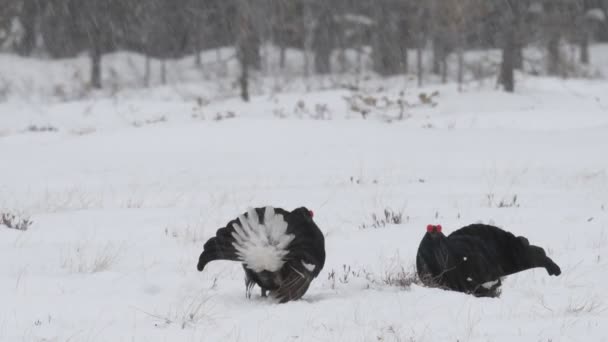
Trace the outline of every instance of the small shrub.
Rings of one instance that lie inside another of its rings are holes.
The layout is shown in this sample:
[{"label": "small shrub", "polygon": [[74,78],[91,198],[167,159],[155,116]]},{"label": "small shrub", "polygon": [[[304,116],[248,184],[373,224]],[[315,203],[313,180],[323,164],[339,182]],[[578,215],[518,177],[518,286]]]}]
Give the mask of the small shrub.
[{"label": "small shrub", "polygon": [[385,286],[392,286],[399,287],[403,289],[409,289],[412,284],[422,284],[415,271],[406,271],[404,267],[400,267],[397,272],[388,271],[380,275],[370,272],[364,268],[355,269],[348,265],[344,264],[341,270],[337,271],[333,269],[328,273],[328,279],[330,282],[331,289],[335,289],[338,284],[348,284],[355,279],[364,280],[367,284],[367,289]]},{"label": "small shrub", "polygon": [[65,256],[63,262],[62,267],[73,273],[94,273],[103,272],[109,270],[118,260],[122,251],[121,246],[115,246],[110,243],[107,243],[100,248],[86,244],[82,244],[78,245]]},{"label": "small shrub", "polygon": [[273,110],[273,115],[278,118],[282,119],[286,119],[288,116],[286,113],[284,108],[276,108],[274,109]]},{"label": "small shrub", "polygon": [[487,203],[488,207],[492,207],[494,203],[494,193],[489,193],[487,194],[486,195]]},{"label": "small shrub", "polygon": [[355,270],[349,265],[343,264],[341,273],[337,273],[333,268],[328,274],[328,279],[331,283],[330,287],[335,290],[336,286],[336,282],[343,284],[348,284],[352,279],[357,278],[365,278],[368,282],[368,287],[376,282],[372,273],[363,268]]},{"label": "small shrub", "polygon": [[[309,118],[315,120],[331,120],[331,112],[327,104],[319,103],[315,103],[313,108],[309,108],[304,100],[299,100],[294,107],[293,111],[293,115],[300,119],[305,118]],[[289,116],[282,107],[273,111],[274,116],[278,117],[283,119]]]},{"label": "small shrub", "polygon": [[193,328],[203,320],[212,318],[210,312],[209,297],[195,297],[188,300],[184,300],[179,307],[173,310],[166,315],[162,315],[151,313],[141,310],[139,311],[158,321],[155,325],[157,327],[164,327],[172,325],[179,326],[182,330],[188,328]]},{"label": "small shrub", "polygon": [[372,223],[365,223],[360,226],[360,229],[364,229],[373,228],[375,229],[384,227],[388,224],[399,224],[403,223],[403,212],[399,211],[394,211],[389,208],[385,208],[383,214],[378,215],[374,213],[372,216]]},{"label": "small shrub", "polygon": [[9,96],[11,87],[10,83],[6,80],[2,78],[0,78],[0,102],[3,101],[7,100]]},{"label": "small shrub", "polygon": [[520,206],[518,202],[517,203],[518,197],[516,194],[509,200],[502,199],[499,203],[497,207],[500,208],[505,208],[518,207]]},{"label": "small shrub", "polygon": [[410,288],[412,284],[421,284],[420,280],[417,275],[415,271],[408,272],[402,267],[396,272],[385,272],[385,273],[382,279],[383,283],[387,285],[392,286],[400,287],[406,289]]},{"label": "small shrub", "polygon": [[155,118],[151,119],[147,119],[143,121],[136,121],[132,122],[132,126],[139,128],[144,126],[149,125],[166,122],[167,120],[168,119],[164,116],[162,116]]},{"label": "small shrub", "polygon": [[209,104],[208,100],[207,100],[203,98],[200,97],[196,98],[196,104],[193,106],[191,116],[194,120],[195,119],[205,120],[204,109],[205,106]]},{"label": "small shrub", "polygon": [[82,127],[84,128],[79,128],[71,130],[70,133],[77,136],[82,136],[94,133],[95,131],[96,133],[96,129],[92,127]]},{"label": "small shrub", "polygon": [[321,104],[317,103],[316,105],[315,103],[315,110],[314,114],[311,115],[311,118],[317,120],[329,120],[331,117],[331,113],[329,109],[327,104]]},{"label": "small shrub", "polygon": [[6,226],[6,228],[18,230],[22,231],[26,231],[30,227],[33,222],[28,218],[22,218],[14,214],[10,213],[2,213],[0,217],[0,225]]},{"label": "small shrub", "polygon": [[227,119],[231,119],[236,117],[236,115],[234,112],[230,111],[227,111],[223,112],[217,112],[214,118],[215,121],[221,121]]},{"label": "small shrub", "polygon": [[567,313],[575,315],[583,313],[600,313],[605,312],[607,308],[603,304],[599,298],[593,298],[587,301],[575,302],[577,303],[571,301],[565,311]]},{"label": "small shrub", "polygon": [[492,207],[496,206],[498,208],[516,208],[520,207],[520,203],[518,201],[518,195],[516,194],[514,195],[509,199],[503,197],[496,205],[495,201],[496,197],[494,193],[488,193],[487,195],[486,193],[486,198],[488,207]]},{"label": "small shrub", "polygon": [[[356,184],[359,185],[368,183],[370,181],[367,181],[359,177],[350,176],[350,181],[352,184]],[[377,184],[379,183],[377,179],[372,179],[371,182],[373,184]]]},{"label": "small shrub", "polygon": [[434,93],[428,94],[423,92],[419,94],[418,98],[419,98],[421,106],[422,105],[428,105],[432,107],[436,107],[437,103],[434,99],[439,96],[439,92],[437,91],[432,92]]},{"label": "small shrub", "polygon": [[47,132],[56,132],[59,130],[55,127],[50,125],[44,125],[40,126],[36,125],[29,125],[25,130],[25,131],[32,132],[40,133]]},{"label": "small shrub", "polygon": [[[361,115],[362,119],[366,119],[372,114],[377,115],[381,118],[390,123],[396,120],[403,120],[412,116],[407,111],[412,108],[427,106],[434,107],[438,104],[436,100],[440,93],[436,91],[429,94],[421,92],[418,96],[418,101],[410,102],[406,99],[406,95],[404,91],[400,91],[398,95],[391,97],[384,95],[379,96],[357,91],[350,95],[343,97],[346,102],[348,107],[351,112]],[[379,92],[384,92],[384,89],[378,89]]]},{"label": "small shrub", "polygon": [[404,98],[404,93],[402,92],[398,98],[394,99],[388,97],[384,95],[378,97],[373,95],[361,93],[355,93],[350,96],[345,96],[344,99],[347,103],[348,107],[352,112],[360,114],[364,120],[371,114],[375,114],[389,117],[393,117],[392,113],[398,112],[398,116],[395,118],[402,119],[405,117],[405,109],[410,106]]}]

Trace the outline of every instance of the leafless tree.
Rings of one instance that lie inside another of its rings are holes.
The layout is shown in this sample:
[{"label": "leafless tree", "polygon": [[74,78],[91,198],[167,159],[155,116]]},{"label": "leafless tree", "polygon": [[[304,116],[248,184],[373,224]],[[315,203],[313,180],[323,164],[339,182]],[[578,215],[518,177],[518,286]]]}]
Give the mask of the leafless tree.
[{"label": "leafless tree", "polygon": [[241,98],[245,101],[249,101],[249,80],[251,67],[259,69],[260,65],[259,44],[260,46],[259,35],[254,24],[255,19],[252,14],[252,2],[249,0],[238,0],[237,5],[235,25],[237,26],[236,31],[236,40],[237,54],[241,68],[241,74],[239,80],[241,91]]}]

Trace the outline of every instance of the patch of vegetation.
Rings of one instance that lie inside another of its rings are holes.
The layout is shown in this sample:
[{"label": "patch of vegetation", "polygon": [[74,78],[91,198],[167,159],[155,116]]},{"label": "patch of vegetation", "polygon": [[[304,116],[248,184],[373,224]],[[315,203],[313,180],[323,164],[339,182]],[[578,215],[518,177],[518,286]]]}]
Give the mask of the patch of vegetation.
[{"label": "patch of vegetation", "polygon": [[152,313],[137,309],[141,312],[149,316],[157,321],[154,325],[157,327],[177,326],[183,330],[189,328],[194,328],[204,320],[211,318],[209,301],[211,297],[194,297],[183,301],[181,305],[170,312],[163,315]]},{"label": "patch of vegetation", "polygon": [[[352,176],[350,178],[350,182],[353,184],[361,185],[366,183],[367,182],[360,177],[356,177]],[[376,179],[372,179],[371,182],[373,184],[378,184],[378,180]]]},{"label": "patch of vegetation", "polygon": [[[373,228],[375,229],[384,227],[388,224],[399,224],[403,223],[404,215],[402,211],[395,211],[390,208],[385,208],[382,214],[378,214],[374,213],[371,215],[372,221],[371,223],[364,223],[358,228],[363,229]],[[405,218],[408,219],[408,217]]]},{"label": "patch of vegetation", "polygon": [[399,287],[405,289],[409,289],[412,284],[422,284],[415,271],[406,271],[404,267],[399,268],[396,272],[390,271],[386,271],[381,275],[377,275],[363,268],[355,269],[348,265],[344,264],[341,270],[337,271],[333,269],[328,273],[328,279],[330,282],[331,289],[335,289],[338,284],[347,284],[356,279],[362,279],[367,282],[367,287],[368,289],[374,286],[381,285]]},{"label": "patch of vegetation", "polygon": [[0,225],[5,226],[6,228],[18,230],[22,231],[26,231],[30,227],[33,222],[28,218],[23,218],[11,213],[0,213]]},{"label": "patch of vegetation", "polygon": [[149,125],[160,123],[163,123],[167,121],[167,118],[164,116],[160,116],[160,117],[149,119],[148,119],[141,121],[134,121],[132,122],[132,126],[139,128],[144,126]]},{"label": "patch of vegetation", "polygon": [[330,109],[328,105],[324,103],[316,103],[312,106],[307,105],[307,103],[303,100],[299,100],[294,107],[291,113],[282,107],[274,108],[273,113],[274,116],[281,119],[285,119],[293,115],[297,118],[302,119],[308,118],[315,120],[332,120],[332,114]]},{"label": "patch of vegetation", "polygon": [[405,97],[405,92],[401,91],[396,97],[390,97],[386,95],[374,95],[356,90],[351,95],[343,97],[348,107],[351,112],[359,114],[363,119],[367,119],[370,115],[377,115],[389,122],[397,121],[406,119],[412,116],[408,113],[408,109],[425,106],[435,107],[438,104],[436,99],[439,95],[438,90],[429,94],[423,92],[418,95],[418,101],[408,102]]},{"label": "patch of vegetation", "polygon": [[407,271],[402,267],[396,272],[385,272],[385,273],[382,279],[383,283],[390,286],[394,286],[403,288],[407,289],[413,284],[422,284],[415,271]]},{"label": "patch of vegetation", "polygon": [[231,119],[236,117],[236,115],[234,112],[230,111],[227,111],[223,112],[217,112],[214,118],[212,119],[215,121],[220,121],[228,119]]},{"label": "patch of vegetation", "polygon": [[29,125],[25,130],[25,131],[32,132],[40,133],[49,132],[56,132],[59,130],[55,127],[50,125],[40,125],[42,126],[34,125]]},{"label": "patch of vegetation", "polygon": [[508,198],[503,197],[498,203],[494,202],[496,201],[494,193],[487,193],[486,196],[487,202],[489,207],[493,207],[495,206],[498,208],[518,208],[520,207],[520,203],[518,201],[518,195],[514,194],[512,197]]},{"label": "patch of vegetation", "polygon": [[341,272],[336,272],[333,268],[328,274],[328,279],[331,283],[331,288],[334,289],[336,288],[336,282],[343,284],[347,284],[354,278],[363,278],[367,280],[370,284],[375,282],[373,275],[369,272],[363,268],[356,270],[349,265],[344,264]]}]

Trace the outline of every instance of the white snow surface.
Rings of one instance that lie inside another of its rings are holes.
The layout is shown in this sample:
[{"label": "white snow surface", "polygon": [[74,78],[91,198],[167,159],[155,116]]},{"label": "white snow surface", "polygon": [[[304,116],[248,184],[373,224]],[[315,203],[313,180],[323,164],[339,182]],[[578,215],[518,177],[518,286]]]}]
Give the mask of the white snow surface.
[{"label": "white snow surface", "polygon": [[[32,217],[33,223],[26,232],[0,226],[0,341],[550,341],[608,341],[608,87],[605,80],[566,80],[517,74],[517,93],[508,95],[495,89],[493,80],[468,82],[460,93],[454,84],[415,87],[415,81],[401,78],[360,80],[360,91],[367,96],[397,98],[401,90],[410,105],[400,121],[398,108],[375,110],[365,120],[345,102],[353,91],[327,86],[327,78],[293,82],[285,91],[254,96],[249,104],[222,94],[223,90],[202,81],[176,88],[160,86],[66,99],[46,99],[50,87],[33,88],[28,100],[10,94],[0,105],[0,211]],[[256,295],[246,300],[243,270],[239,262],[215,261],[198,273],[195,267],[204,242],[248,207],[276,206],[289,210],[304,206],[315,211],[315,221],[325,234],[327,257],[326,265],[302,299],[282,305]],[[479,298],[419,285],[399,286],[397,281],[414,271],[416,251],[427,224],[441,224],[447,233],[476,221],[497,225],[544,248],[564,273],[554,278],[539,268],[505,278],[501,298]],[[419,94],[436,92],[435,105],[422,103]],[[386,211],[402,214],[401,219],[382,224]],[[14,70],[26,70],[32,61],[13,60]],[[45,82],[32,70],[33,85]],[[196,93],[207,99],[197,102]]]}]

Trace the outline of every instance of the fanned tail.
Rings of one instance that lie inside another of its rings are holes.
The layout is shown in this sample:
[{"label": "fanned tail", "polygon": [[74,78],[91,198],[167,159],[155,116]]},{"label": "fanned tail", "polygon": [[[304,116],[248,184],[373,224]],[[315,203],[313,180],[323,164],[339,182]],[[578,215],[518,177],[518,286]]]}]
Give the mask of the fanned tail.
[{"label": "fanned tail", "polygon": [[224,260],[241,261],[249,268],[256,272],[268,271],[275,272],[279,270],[284,263],[283,258],[288,254],[287,247],[294,238],[293,234],[287,234],[287,223],[284,218],[286,212],[280,208],[276,210],[270,207],[256,209],[251,208],[245,213],[218,230],[215,237],[211,238],[205,243],[203,252],[199,258],[197,269],[201,272],[207,264],[214,260]]}]

